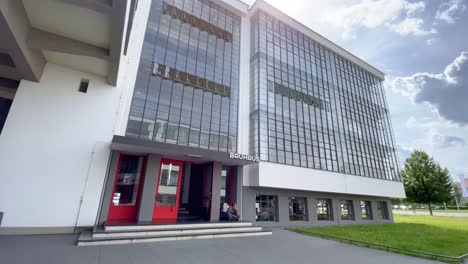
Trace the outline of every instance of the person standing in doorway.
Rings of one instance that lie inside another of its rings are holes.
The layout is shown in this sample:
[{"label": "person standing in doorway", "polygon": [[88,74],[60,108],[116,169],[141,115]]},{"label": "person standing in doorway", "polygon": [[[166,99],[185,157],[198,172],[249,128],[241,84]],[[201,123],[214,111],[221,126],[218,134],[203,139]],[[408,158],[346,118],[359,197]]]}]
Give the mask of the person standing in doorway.
[{"label": "person standing in doorway", "polygon": [[229,208],[228,213],[229,221],[239,221],[239,216],[237,207],[237,203],[234,202],[232,206]]}]

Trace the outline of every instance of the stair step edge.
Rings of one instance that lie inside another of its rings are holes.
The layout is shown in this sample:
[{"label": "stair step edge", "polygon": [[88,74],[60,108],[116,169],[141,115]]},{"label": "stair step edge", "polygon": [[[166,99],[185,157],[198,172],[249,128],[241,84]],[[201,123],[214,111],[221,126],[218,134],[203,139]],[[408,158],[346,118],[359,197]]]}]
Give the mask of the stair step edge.
[{"label": "stair step edge", "polygon": [[131,238],[103,239],[78,240],[78,246],[89,246],[93,244],[98,245],[124,244],[141,243],[146,243],[155,242],[184,240],[197,239],[220,238],[234,237],[255,236],[272,235],[272,230],[265,230],[263,231],[252,232],[230,233],[204,234],[196,235],[176,236],[154,237]]},{"label": "stair step edge", "polygon": [[105,226],[103,231],[110,232],[128,231],[161,230],[176,230],[189,229],[212,228],[228,227],[251,226],[255,226],[250,222],[227,222],[225,223],[212,223],[190,224],[179,224],[157,225],[145,225],[123,226]]},{"label": "stair step edge", "polygon": [[93,234],[99,234],[106,233],[110,234],[117,233],[127,233],[131,232],[134,233],[155,232],[159,232],[163,231],[165,232],[176,231],[180,231],[201,230],[209,230],[224,229],[228,230],[232,229],[251,228],[263,228],[260,226],[251,225],[249,226],[235,226],[221,227],[217,226],[211,227],[202,227],[190,228],[158,229],[140,229],[112,230],[101,230],[93,232]]},{"label": "stair step edge", "polygon": [[[237,232],[241,233],[248,232],[256,232],[263,231],[262,227],[255,227],[253,226],[251,227],[222,228],[214,229],[215,228],[207,229],[196,229],[192,230],[188,229],[182,230],[168,230],[146,231],[137,231],[115,232],[96,232],[92,234],[93,238],[118,237],[120,238],[137,236],[135,237],[159,236],[157,237],[166,236],[175,236],[211,234],[215,234]],[[175,234],[170,234],[172,232]]]}]

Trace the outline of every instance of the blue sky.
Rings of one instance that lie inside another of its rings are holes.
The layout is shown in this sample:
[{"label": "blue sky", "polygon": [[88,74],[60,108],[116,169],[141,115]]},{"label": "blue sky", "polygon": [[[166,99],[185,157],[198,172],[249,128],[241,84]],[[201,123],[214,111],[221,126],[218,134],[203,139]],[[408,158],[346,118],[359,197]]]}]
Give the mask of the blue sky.
[{"label": "blue sky", "polygon": [[[468,0],[348,0],[266,0],[267,2],[381,70],[386,74],[385,86],[401,163],[413,149],[423,149],[451,171],[453,178],[457,180],[460,173],[468,174]],[[247,4],[252,4],[255,0],[244,0]]]}]

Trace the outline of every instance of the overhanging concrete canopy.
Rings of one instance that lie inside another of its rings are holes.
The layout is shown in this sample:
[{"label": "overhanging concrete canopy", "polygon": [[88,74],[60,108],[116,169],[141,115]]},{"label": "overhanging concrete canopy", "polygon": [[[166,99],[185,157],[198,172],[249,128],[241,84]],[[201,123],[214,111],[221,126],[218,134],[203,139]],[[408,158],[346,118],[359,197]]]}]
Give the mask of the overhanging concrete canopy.
[{"label": "overhanging concrete canopy", "polygon": [[68,38],[41,30],[37,29],[32,29],[28,35],[28,39],[29,47],[34,50],[46,50],[58,52],[84,56],[94,57],[105,60],[109,60],[109,50],[101,47],[99,47],[79,41]]},{"label": "overhanging concrete canopy", "polygon": [[39,81],[46,61],[41,52],[29,49],[27,42],[27,37],[31,27],[31,25],[24,8],[22,1],[16,0],[4,0],[0,2],[0,37],[1,35],[0,47],[11,59],[14,65],[0,65],[0,76],[6,78],[19,80],[24,79],[32,81]]},{"label": "overhanging concrete canopy", "polygon": [[[81,7],[90,9],[99,12],[107,14],[110,14],[112,11],[112,4],[113,0],[60,0],[66,3],[73,4]],[[125,1],[120,1],[123,2]]]},{"label": "overhanging concrete canopy", "polygon": [[[17,80],[40,81],[45,64],[49,62],[107,78],[109,84],[116,86],[123,47],[124,47],[128,0],[0,0],[0,77]],[[77,56],[82,56],[77,60],[73,60]],[[70,59],[74,62],[70,65]]]},{"label": "overhanging concrete canopy", "polygon": [[219,151],[185,146],[168,143],[145,140],[134,138],[114,135],[111,146],[112,150],[116,150],[129,153],[139,153],[156,154],[166,158],[188,161],[196,163],[217,162],[230,166],[241,166],[255,164],[259,162],[230,158],[230,153]]},{"label": "overhanging concrete canopy", "polygon": [[109,45],[108,50],[109,56],[108,60],[110,64],[108,76],[107,77],[109,84],[116,85],[118,76],[120,57],[124,44],[124,39],[123,37],[125,28],[128,0],[60,0],[66,3],[71,4],[98,12],[102,13],[108,16],[111,22]]}]

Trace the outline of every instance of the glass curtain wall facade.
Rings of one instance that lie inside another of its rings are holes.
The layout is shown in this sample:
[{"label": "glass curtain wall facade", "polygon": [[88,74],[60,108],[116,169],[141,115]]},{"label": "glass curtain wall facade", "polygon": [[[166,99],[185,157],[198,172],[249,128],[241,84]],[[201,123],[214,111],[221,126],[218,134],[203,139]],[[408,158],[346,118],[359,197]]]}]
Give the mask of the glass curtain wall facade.
[{"label": "glass curtain wall facade", "polygon": [[259,156],[262,161],[266,161],[394,181],[401,181],[398,171],[396,153],[384,90],[380,79],[278,20],[259,10],[252,18],[251,27],[250,110],[250,152]]},{"label": "glass curtain wall facade", "polygon": [[126,135],[143,139],[222,151],[237,151],[237,132],[239,77],[240,37],[240,17],[208,0],[153,0],[148,21],[127,127]]}]

